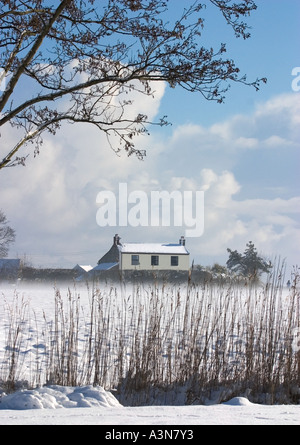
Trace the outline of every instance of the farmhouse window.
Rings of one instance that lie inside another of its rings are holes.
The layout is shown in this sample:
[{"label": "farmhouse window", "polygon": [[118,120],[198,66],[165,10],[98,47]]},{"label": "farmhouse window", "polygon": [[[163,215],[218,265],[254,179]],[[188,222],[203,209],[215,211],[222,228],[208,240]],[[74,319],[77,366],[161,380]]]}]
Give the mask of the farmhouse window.
[{"label": "farmhouse window", "polygon": [[159,256],[151,256],[151,266],[158,266],[159,264]]},{"label": "farmhouse window", "polygon": [[139,262],[139,255],[132,255],[131,258],[131,265],[137,265],[141,264]]},{"label": "farmhouse window", "polygon": [[179,262],[178,256],[171,256],[171,266],[178,266]]}]

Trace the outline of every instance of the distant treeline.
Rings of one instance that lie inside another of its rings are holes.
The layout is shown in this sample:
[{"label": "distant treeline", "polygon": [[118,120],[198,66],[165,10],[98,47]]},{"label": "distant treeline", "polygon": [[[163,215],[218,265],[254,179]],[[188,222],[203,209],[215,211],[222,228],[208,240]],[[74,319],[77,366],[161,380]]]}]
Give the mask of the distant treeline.
[{"label": "distant treeline", "polygon": [[184,282],[191,281],[195,283],[203,281],[208,281],[212,280],[212,276],[209,272],[198,270],[193,270],[192,272],[182,271],[128,271],[122,272],[118,270],[106,271],[95,271],[85,272],[74,269],[58,268],[37,268],[24,266],[16,270],[0,270],[0,281],[8,281],[12,282],[16,280],[30,282],[57,282],[80,281],[107,281],[118,282],[122,281],[159,282]]}]

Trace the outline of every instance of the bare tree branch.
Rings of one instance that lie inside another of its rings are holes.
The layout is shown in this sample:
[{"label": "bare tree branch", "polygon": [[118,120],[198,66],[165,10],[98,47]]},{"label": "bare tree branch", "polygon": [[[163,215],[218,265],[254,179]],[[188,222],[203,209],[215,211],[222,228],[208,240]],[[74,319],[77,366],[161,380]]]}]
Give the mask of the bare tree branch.
[{"label": "bare tree branch", "polygon": [[0,209],[0,258],[6,257],[8,253],[10,244],[15,241],[15,232],[8,224],[7,218],[6,217],[4,213]]},{"label": "bare tree branch", "polygon": [[[26,56],[16,70],[11,78],[7,88],[4,93],[0,99],[0,113],[3,109],[14,90],[21,76],[24,72],[26,68],[31,62],[42,44],[44,39],[48,34],[53,25],[57,20],[59,16],[71,1],[72,0],[63,0],[53,14],[47,25],[44,26],[34,43],[32,47]],[[20,48],[22,41],[21,40],[18,45]]]},{"label": "bare tree branch", "polygon": [[[0,46],[3,50],[0,54],[0,86],[3,90],[0,96],[0,128],[10,124],[23,132],[16,144],[3,153],[4,147],[0,147],[0,168],[24,164],[26,156],[20,155],[21,148],[29,142],[35,143],[34,153],[38,154],[42,139],[42,133],[46,131],[55,134],[62,122],[89,123],[96,126],[108,136],[118,136],[120,145],[114,148],[116,152],[123,148],[130,155],[134,153],[141,158],[141,152],[135,148],[134,138],[141,134],[148,134],[148,125],[155,124],[140,112],[136,118],[127,118],[133,100],[127,99],[134,91],[148,96],[153,96],[153,85],[157,82],[166,82],[173,88],[178,86],[190,92],[199,93],[207,100],[223,102],[230,83],[241,83],[258,89],[265,78],[248,82],[231,59],[226,58],[226,46],[222,43],[218,49],[208,48],[201,45],[201,35],[204,25],[205,8],[211,5],[218,9],[237,37],[250,38],[249,28],[243,19],[257,8],[253,0],[205,0],[187,0],[184,4],[182,14],[173,22],[167,17],[168,7],[173,8],[172,0],[109,0],[98,2],[91,0],[63,0],[55,7],[45,0],[1,0],[0,5]],[[167,124],[165,117],[156,123],[162,126]]]}]

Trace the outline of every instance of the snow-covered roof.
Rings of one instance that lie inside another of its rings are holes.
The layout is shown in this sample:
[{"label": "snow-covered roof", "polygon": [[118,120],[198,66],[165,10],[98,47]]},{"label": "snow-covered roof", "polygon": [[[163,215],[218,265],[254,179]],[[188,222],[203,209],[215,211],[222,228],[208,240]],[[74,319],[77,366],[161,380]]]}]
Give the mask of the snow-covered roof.
[{"label": "snow-covered roof", "polygon": [[189,253],[184,245],[178,244],[169,244],[147,243],[126,243],[118,246],[121,253],[142,254],[159,254],[184,255],[188,255]]},{"label": "snow-covered roof", "polygon": [[101,263],[97,265],[97,266],[92,269],[92,273],[94,271],[102,271],[109,270],[118,265],[118,262],[113,262],[115,263]]},{"label": "snow-covered roof", "polygon": [[90,265],[83,265],[77,264],[74,268],[74,270],[84,270],[82,271],[88,272],[94,268]]}]

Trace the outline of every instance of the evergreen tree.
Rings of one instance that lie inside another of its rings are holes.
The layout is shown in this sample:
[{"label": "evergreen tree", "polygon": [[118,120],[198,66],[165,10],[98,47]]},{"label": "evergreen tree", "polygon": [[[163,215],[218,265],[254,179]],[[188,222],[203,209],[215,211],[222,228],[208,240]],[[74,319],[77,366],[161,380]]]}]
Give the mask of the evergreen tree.
[{"label": "evergreen tree", "polygon": [[255,278],[259,276],[263,273],[268,273],[272,267],[271,262],[268,262],[264,259],[258,255],[257,250],[251,240],[246,244],[246,248],[243,255],[236,250],[234,251],[228,248],[227,250],[229,253],[229,258],[226,264],[229,270],[236,273],[240,274],[246,277],[251,277]]}]

